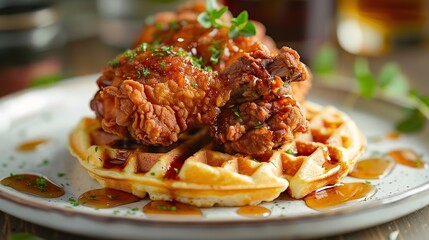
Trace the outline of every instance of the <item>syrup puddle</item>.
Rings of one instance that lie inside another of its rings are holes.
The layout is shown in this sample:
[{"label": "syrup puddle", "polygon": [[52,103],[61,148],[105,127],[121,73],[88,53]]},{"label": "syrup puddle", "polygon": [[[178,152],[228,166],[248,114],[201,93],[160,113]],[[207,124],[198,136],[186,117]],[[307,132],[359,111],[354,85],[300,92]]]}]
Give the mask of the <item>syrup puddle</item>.
[{"label": "syrup puddle", "polygon": [[40,139],[36,139],[25,141],[19,144],[16,148],[18,151],[23,152],[29,152],[34,151],[40,146],[50,141],[50,139],[46,138],[38,138]]},{"label": "syrup puddle", "polygon": [[379,179],[387,175],[392,170],[394,166],[394,162],[388,160],[383,158],[375,157],[373,158],[369,158],[361,160],[357,162],[355,167],[354,168],[348,175],[352,177],[364,179]]},{"label": "syrup puddle", "polygon": [[97,208],[110,208],[140,201],[140,198],[130,193],[110,188],[102,188],[88,191],[82,194],[78,199],[79,203],[82,205]]},{"label": "syrup puddle", "polygon": [[305,197],[304,200],[307,206],[313,209],[320,210],[340,206],[346,203],[350,203],[364,199],[371,196],[376,193],[376,188],[369,184],[357,182],[352,183],[347,183],[330,186],[322,188]]},{"label": "syrup puddle", "polygon": [[12,188],[18,191],[45,198],[56,198],[65,194],[64,189],[60,187],[43,176],[34,174],[10,174],[12,175],[1,180],[1,184]]}]

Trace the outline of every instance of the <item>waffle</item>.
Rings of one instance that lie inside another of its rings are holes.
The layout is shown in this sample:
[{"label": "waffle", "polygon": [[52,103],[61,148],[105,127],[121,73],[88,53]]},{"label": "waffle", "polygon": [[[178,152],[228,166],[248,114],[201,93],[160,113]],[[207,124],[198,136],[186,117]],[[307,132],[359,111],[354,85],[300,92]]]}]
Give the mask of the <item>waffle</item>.
[{"label": "waffle", "polygon": [[178,142],[168,147],[149,147],[102,132],[98,119],[84,118],[72,132],[70,136],[69,147],[72,154],[76,156],[80,163],[102,186],[126,191],[143,198],[148,194],[152,200],[174,200],[200,207],[256,205],[264,201],[272,201],[287,189],[290,195],[295,198],[301,198],[321,187],[336,183],[352,169],[357,158],[363,150],[365,141],[358,129],[348,116],[333,107],[323,107],[307,101],[304,106],[310,125],[310,132],[260,157],[254,158],[238,154],[232,155],[217,150],[211,140],[207,129],[195,129],[181,135]]}]

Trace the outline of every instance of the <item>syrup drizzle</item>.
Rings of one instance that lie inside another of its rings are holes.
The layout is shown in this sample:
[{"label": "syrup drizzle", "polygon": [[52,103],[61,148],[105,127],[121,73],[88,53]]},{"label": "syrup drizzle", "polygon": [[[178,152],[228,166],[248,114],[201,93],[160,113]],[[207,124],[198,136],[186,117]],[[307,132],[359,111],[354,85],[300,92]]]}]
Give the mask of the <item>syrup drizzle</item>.
[{"label": "syrup drizzle", "polygon": [[247,217],[267,217],[271,215],[271,211],[268,209],[264,207],[260,206],[242,206],[244,207],[240,207],[236,212],[238,214]]},{"label": "syrup drizzle", "polygon": [[386,138],[391,140],[395,140],[399,138],[401,135],[401,133],[397,132],[388,132],[390,133],[386,134]]},{"label": "syrup drizzle", "polygon": [[64,189],[55,184],[43,176],[32,174],[15,174],[17,175],[10,174],[12,175],[1,180],[1,184],[12,188],[18,191],[30,194],[41,197],[48,198],[56,198],[65,194]]},{"label": "syrup drizzle", "polygon": [[44,144],[50,141],[50,139],[44,138],[39,138],[41,139],[36,139],[25,141],[19,144],[16,148],[18,151],[25,152],[30,152],[36,150],[39,146]]},{"label": "syrup drizzle", "polygon": [[391,171],[394,166],[394,162],[388,160],[383,158],[376,157],[372,158],[364,159],[356,163],[356,165],[353,170],[349,173],[349,176],[357,178],[366,179],[379,179],[385,176]]},{"label": "syrup drizzle", "polygon": [[355,201],[366,198],[375,193],[375,187],[369,184],[363,183],[356,182],[352,183],[346,183],[322,188],[305,197],[304,200],[307,206],[316,210],[323,209],[340,205],[348,202]]},{"label": "syrup drizzle", "polygon": [[418,168],[422,169],[428,167],[427,163],[422,160],[421,157],[416,154],[413,150],[406,148],[405,149],[401,149],[393,150],[388,153],[388,155],[392,158],[399,164],[414,168]]},{"label": "syrup drizzle", "polygon": [[97,208],[112,208],[118,206],[136,202],[140,201],[140,198],[130,193],[110,188],[102,188],[100,189],[96,189],[88,191],[82,194],[78,199],[79,203],[86,206]]}]

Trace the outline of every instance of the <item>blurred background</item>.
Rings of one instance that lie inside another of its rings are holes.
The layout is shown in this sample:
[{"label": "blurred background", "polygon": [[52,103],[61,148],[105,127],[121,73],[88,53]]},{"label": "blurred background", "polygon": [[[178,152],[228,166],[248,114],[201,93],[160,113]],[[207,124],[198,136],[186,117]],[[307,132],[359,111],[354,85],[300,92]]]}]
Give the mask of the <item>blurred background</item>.
[{"label": "blurred background", "polygon": [[[368,59],[372,70],[376,72],[387,62],[395,62],[409,79],[413,86],[424,92],[429,92],[429,4],[429,0],[265,0],[225,0],[223,2],[235,15],[245,9],[249,12],[250,18],[260,21],[266,25],[268,35],[272,36],[279,46],[289,46],[297,50],[305,63],[314,67],[315,74],[329,72],[349,76],[353,75],[353,67],[356,57],[364,57]],[[146,19],[157,12],[172,10],[187,0],[0,0],[0,97],[22,89],[60,81],[68,78],[100,72],[110,59],[131,46],[135,38],[143,28]]]}]

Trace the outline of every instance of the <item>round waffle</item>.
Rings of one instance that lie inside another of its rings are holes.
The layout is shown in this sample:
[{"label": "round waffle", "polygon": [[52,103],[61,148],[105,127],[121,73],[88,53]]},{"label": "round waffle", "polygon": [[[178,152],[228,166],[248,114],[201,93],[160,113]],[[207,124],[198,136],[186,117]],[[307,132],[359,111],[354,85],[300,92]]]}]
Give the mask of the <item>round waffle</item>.
[{"label": "round waffle", "polygon": [[80,163],[102,186],[126,191],[143,198],[148,194],[152,200],[174,200],[200,207],[256,205],[264,201],[272,201],[287,189],[290,195],[295,198],[301,198],[321,187],[336,183],[352,169],[356,160],[364,150],[365,140],[357,127],[347,115],[332,107],[323,107],[313,103],[307,102],[303,104],[310,124],[310,132],[260,157],[254,158],[237,154],[233,155],[222,152],[215,148],[211,140],[207,129],[195,129],[181,135],[179,141],[168,147],[155,147],[145,146],[131,140],[123,139],[102,131],[99,121],[91,118],[84,118],[72,132],[70,136],[69,146],[71,153],[77,157]]}]

